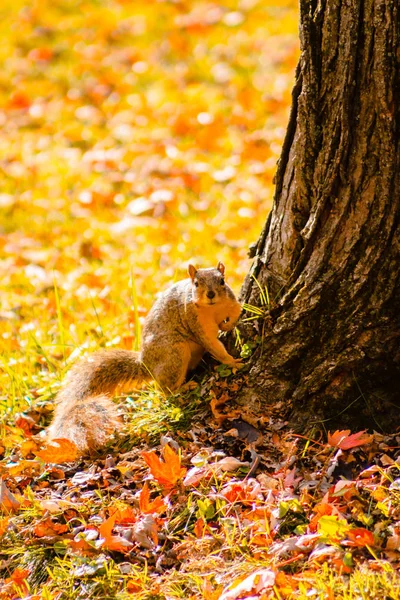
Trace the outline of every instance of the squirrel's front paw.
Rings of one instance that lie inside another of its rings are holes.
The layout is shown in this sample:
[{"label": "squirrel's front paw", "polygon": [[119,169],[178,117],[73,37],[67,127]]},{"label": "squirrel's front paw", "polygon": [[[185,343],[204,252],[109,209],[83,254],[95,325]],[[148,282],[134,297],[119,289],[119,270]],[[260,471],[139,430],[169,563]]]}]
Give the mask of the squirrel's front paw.
[{"label": "squirrel's front paw", "polygon": [[242,365],[243,367],[243,362],[241,358],[235,358],[231,356],[229,356],[229,360],[224,361],[224,364],[226,364],[231,367],[233,367],[240,368]]},{"label": "squirrel's front paw", "polygon": [[230,331],[234,328],[235,324],[234,322],[230,321],[230,319],[228,316],[225,320],[218,324],[219,330],[226,332]]}]

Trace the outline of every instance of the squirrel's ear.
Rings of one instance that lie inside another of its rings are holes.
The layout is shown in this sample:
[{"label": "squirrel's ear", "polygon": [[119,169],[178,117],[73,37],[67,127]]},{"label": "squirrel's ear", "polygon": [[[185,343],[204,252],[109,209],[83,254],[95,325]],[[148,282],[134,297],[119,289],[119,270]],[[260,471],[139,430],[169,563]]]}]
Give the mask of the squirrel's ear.
[{"label": "squirrel's ear", "polygon": [[189,264],[188,268],[188,272],[190,277],[192,280],[193,281],[197,272],[197,271],[193,265]]},{"label": "squirrel's ear", "polygon": [[224,274],[225,270],[225,266],[224,265],[220,260],[217,266],[217,271],[218,269],[223,276]]}]

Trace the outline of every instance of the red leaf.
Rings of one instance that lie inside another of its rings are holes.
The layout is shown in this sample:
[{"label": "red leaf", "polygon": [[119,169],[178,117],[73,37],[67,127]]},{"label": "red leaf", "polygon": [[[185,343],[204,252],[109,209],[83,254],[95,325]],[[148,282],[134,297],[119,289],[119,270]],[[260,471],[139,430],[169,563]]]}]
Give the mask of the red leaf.
[{"label": "red leaf", "polygon": [[365,435],[365,430],[349,435],[351,430],[337,430],[332,435],[329,431],[328,436],[328,443],[330,446],[339,448],[343,450],[346,450],[363,445],[369,444],[373,441],[374,437],[373,435]]},{"label": "red leaf", "polygon": [[347,535],[348,545],[360,547],[369,546],[374,546],[375,543],[374,536],[370,531],[364,528],[357,528],[349,531]]}]

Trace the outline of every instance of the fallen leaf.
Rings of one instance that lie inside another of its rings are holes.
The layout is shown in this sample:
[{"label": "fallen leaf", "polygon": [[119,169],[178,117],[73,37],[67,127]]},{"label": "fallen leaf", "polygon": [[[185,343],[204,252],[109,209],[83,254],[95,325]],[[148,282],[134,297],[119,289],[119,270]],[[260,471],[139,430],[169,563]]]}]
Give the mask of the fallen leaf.
[{"label": "fallen leaf", "polygon": [[339,448],[343,450],[346,450],[363,445],[369,444],[373,441],[374,437],[373,435],[365,435],[365,430],[355,433],[350,435],[350,430],[337,430],[332,435],[329,431],[328,436],[328,443],[330,446]]},{"label": "fallen leaf", "polygon": [[133,527],[133,536],[137,543],[145,548],[152,548],[157,545],[158,541],[157,530],[157,525],[155,520],[152,515],[146,515],[140,519],[140,521]]},{"label": "fallen leaf", "polygon": [[139,507],[142,513],[146,514],[161,513],[165,511],[167,507],[163,498],[159,497],[152,501],[150,501],[150,491],[147,482],[146,482],[140,493],[139,500]]},{"label": "fallen leaf", "polygon": [[38,524],[34,527],[33,532],[36,537],[43,537],[48,536],[59,535],[68,531],[68,526],[64,524],[54,523],[49,517],[47,519]]},{"label": "fallen leaf", "polygon": [[12,477],[17,477],[22,475],[27,476],[39,475],[41,469],[41,465],[35,460],[20,460],[19,462],[13,463],[7,465],[8,474]]},{"label": "fallen leaf", "polygon": [[[25,595],[29,592],[29,587],[26,581],[27,577],[31,574],[29,569],[24,569],[16,568],[13,572],[9,578],[5,579],[5,583],[13,583],[16,591],[24,593]],[[21,596],[19,593],[17,597]],[[13,598],[16,596],[12,596]]]},{"label": "fallen leaf", "polygon": [[194,533],[198,539],[201,539],[204,535],[207,526],[206,522],[203,518],[199,518],[195,523],[193,529]]},{"label": "fallen leaf", "polygon": [[7,517],[0,519],[0,537],[5,533],[8,527],[9,522],[9,518]]},{"label": "fallen leaf", "polygon": [[99,526],[99,533],[103,541],[102,547],[109,550],[124,553],[128,552],[132,548],[133,544],[129,541],[121,536],[116,535],[112,535],[113,528],[118,516],[118,510]]},{"label": "fallen leaf", "polygon": [[210,478],[212,475],[212,471],[211,466],[207,465],[200,467],[194,467],[189,470],[186,475],[183,481],[184,486],[196,486],[202,479],[206,478]]},{"label": "fallen leaf", "polygon": [[222,459],[216,462],[211,465],[212,469],[216,472],[220,471],[225,472],[235,471],[242,467],[250,467],[250,462],[244,462],[240,461],[234,457],[230,456]]},{"label": "fallen leaf", "polygon": [[222,496],[226,498],[229,502],[254,503],[258,497],[262,498],[261,487],[259,483],[255,479],[250,479],[239,482],[231,483],[224,487],[221,492]]},{"label": "fallen leaf", "polygon": [[346,545],[351,546],[361,547],[370,546],[375,546],[375,541],[374,536],[372,532],[364,528],[356,528],[350,530],[347,534],[347,540],[348,540]]},{"label": "fallen leaf", "polygon": [[61,438],[48,441],[45,443],[41,450],[34,450],[35,454],[44,461],[50,463],[57,464],[65,462],[73,462],[79,455],[78,449],[74,443],[67,439]]},{"label": "fallen leaf", "polygon": [[141,454],[149,468],[152,475],[161,485],[167,489],[174,487],[179,480],[186,474],[186,469],[181,466],[181,462],[179,454],[175,453],[173,449],[167,444],[163,449],[163,461],[158,457],[156,453],[152,451],[148,452],[142,452]]},{"label": "fallen leaf", "polygon": [[136,594],[143,591],[144,587],[143,586],[143,582],[140,578],[132,579],[134,578],[127,580],[126,585],[126,591],[131,594]]},{"label": "fallen leaf", "polygon": [[324,538],[328,538],[330,541],[336,542],[342,540],[348,533],[350,529],[350,526],[345,519],[340,519],[336,516],[332,515],[333,516],[324,515],[319,519],[318,524],[318,531]]},{"label": "fallen leaf", "polygon": [[237,600],[240,598],[245,598],[251,595],[253,597],[258,594],[273,587],[275,583],[276,575],[272,570],[265,569],[261,569],[256,571],[238,583],[233,583],[227,588],[225,588],[220,597],[219,600]]},{"label": "fallen leaf", "polygon": [[6,512],[16,512],[19,508],[21,504],[8,488],[2,479],[0,477],[0,509]]}]

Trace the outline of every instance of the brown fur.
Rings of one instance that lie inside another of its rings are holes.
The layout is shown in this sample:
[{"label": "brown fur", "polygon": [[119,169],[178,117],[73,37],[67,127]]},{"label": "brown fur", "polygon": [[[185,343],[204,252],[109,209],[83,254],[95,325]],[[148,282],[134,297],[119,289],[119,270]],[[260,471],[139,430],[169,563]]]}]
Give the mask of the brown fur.
[{"label": "brown fur", "polygon": [[86,358],[71,369],[57,398],[58,402],[53,420],[48,431],[50,439],[67,438],[74,442],[82,453],[94,450],[103,445],[111,433],[121,426],[116,407],[109,397],[119,392],[131,390],[141,383],[154,378],[165,392],[175,392],[184,382],[188,371],[196,367],[205,351],[221,362],[232,366],[239,365],[240,361],[231,356],[218,338],[219,330],[228,331],[233,328],[241,312],[241,307],[230,288],[224,282],[224,266],[220,262],[216,268],[196,270],[193,266],[189,266],[190,278],[176,283],[158,298],[148,315],[144,324],[142,347],[140,353],[124,350],[97,352]]}]

